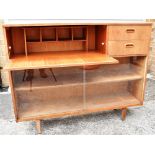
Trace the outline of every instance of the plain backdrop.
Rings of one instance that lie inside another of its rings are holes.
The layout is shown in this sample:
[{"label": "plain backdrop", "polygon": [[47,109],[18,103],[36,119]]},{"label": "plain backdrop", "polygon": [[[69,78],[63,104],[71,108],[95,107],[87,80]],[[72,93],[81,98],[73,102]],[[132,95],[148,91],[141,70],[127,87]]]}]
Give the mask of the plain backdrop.
[{"label": "plain backdrop", "polygon": [[[0,0],[0,18],[6,21],[10,19],[42,19],[46,20],[51,19],[75,19],[90,20],[94,19],[115,20],[143,20],[148,19],[155,18],[155,9],[154,0],[93,0],[28,0]],[[60,154],[75,155],[92,154],[96,155],[103,154],[101,155],[114,154],[124,155],[129,154],[135,154],[140,155],[147,154],[149,155],[154,154],[154,144],[155,136],[43,136],[40,135],[36,136],[0,136],[0,155],[13,154],[17,155],[19,154],[26,155],[30,154],[39,155],[39,154],[46,155],[50,154],[55,155]]]}]

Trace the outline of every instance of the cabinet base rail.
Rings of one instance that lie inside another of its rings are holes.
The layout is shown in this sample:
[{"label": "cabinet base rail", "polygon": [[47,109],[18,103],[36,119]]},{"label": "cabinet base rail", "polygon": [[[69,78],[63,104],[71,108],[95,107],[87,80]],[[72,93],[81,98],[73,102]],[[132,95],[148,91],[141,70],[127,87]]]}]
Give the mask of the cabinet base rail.
[{"label": "cabinet base rail", "polygon": [[[37,134],[42,134],[41,120],[35,120],[36,126],[36,130]],[[125,121],[127,113],[127,108],[123,108],[119,110],[121,110],[121,117],[122,121]]]}]

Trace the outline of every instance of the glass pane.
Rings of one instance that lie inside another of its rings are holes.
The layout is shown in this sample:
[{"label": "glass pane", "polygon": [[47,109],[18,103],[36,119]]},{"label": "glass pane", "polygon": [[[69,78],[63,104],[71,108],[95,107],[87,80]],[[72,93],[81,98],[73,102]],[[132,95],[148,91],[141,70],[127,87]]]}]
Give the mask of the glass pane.
[{"label": "glass pane", "polygon": [[32,118],[43,117],[48,115],[52,115],[52,117],[56,116],[57,115],[70,115],[72,112],[77,113],[82,110],[83,110],[83,70],[79,68],[71,67],[73,68],[70,67],[66,68],[60,68],[50,69],[52,68],[44,69],[40,69],[20,71],[14,71],[13,74],[15,92],[18,104],[18,110],[19,112],[18,117],[22,119],[27,119]]},{"label": "glass pane", "polygon": [[86,110],[92,111],[107,110],[120,108],[130,106],[136,105],[140,104],[143,96],[142,92],[143,86],[142,84],[143,80],[143,73],[142,75],[143,69],[142,62],[145,61],[145,57],[131,57],[129,58],[119,58],[119,63],[117,64],[104,65],[92,66],[86,66],[84,70],[85,70],[85,89],[84,93],[85,97],[85,106]]}]

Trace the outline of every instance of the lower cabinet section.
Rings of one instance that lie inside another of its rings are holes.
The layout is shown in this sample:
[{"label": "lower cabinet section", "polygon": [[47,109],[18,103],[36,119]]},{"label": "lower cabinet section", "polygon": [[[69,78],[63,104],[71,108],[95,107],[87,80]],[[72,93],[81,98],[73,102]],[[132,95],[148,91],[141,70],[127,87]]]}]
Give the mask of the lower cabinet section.
[{"label": "lower cabinet section", "polygon": [[[78,67],[56,68],[37,69],[31,70],[27,70],[13,71],[12,73],[14,89],[15,96],[17,107],[17,121],[38,120],[49,118],[54,118],[62,116],[69,116],[74,115],[85,114],[93,112],[116,109],[121,109],[142,104],[142,94],[141,94],[143,87],[142,83],[144,79],[142,72],[142,67],[133,62],[131,63],[132,58],[128,58],[125,60],[118,60],[122,63],[115,65],[101,65],[97,67],[93,68]],[[143,57],[140,59],[144,59]],[[137,62],[140,60],[136,60]]]}]

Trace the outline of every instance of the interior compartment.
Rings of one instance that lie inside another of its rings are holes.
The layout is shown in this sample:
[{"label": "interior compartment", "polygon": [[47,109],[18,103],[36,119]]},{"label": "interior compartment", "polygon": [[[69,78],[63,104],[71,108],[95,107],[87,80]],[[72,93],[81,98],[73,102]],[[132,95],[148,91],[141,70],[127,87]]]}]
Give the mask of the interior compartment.
[{"label": "interior compartment", "polygon": [[42,37],[42,41],[56,41],[56,28],[50,27],[42,27],[41,29]]},{"label": "interior compartment", "polygon": [[58,26],[57,30],[58,36],[58,41],[61,41],[72,40],[72,29],[69,27],[61,27],[59,28]]},{"label": "interior compartment", "polygon": [[73,40],[86,40],[87,34],[87,28],[85,27],[76,27],[74,28],[73,29]]},{"label": "interior compartment", "polygon": [[30,27],[32,28],[27,28],[25,29],[26,33],[26,41],[29,42],[39,42],[40,40],[40,28],[38,27],[32,27],[34,28]]},{"label": "interior compartment", "polygon": [[[133,90],[132,82],[130,81],[123,81],[125,82],[110,83],[110,85],[107,83],[97,83],[90,85],[86,85],[85,92],[85,105],[86,109],[93,111],[104,110],[119,109],[132,106],[139,105],[141,104],[140,99],[131,91],[130,91],[129,87],[132,87]],[[133,81],[136,83],[139,81]]]},{"label": "interior compartment", "polygon": [[67,68],[55,68],[37,69],[15,71],[13,72],[13,76],[14,86],[16,90],[27,90],[31,91],[37,89],[41,89],[45,87],[52,87],[70,85],[75,85],[75,86],[83,83],[83,70],[80,69],[76,67],[71,67]]},{"label": "interior compartment", "polygon": [[7,46],[9,58],[15,57],[16,55],[20,55],[19,54],[24,56],[25,54],[25,46],[24,33],[24,29],[22,28],[18,28],[14,27],[12,28],[7,28],[5,29],[7,42]]},{"label": "interior compartment", "polygon": [[72,51],[74,54],[74,51],[90,51],[106,53],[105,49],[106,43],[106,26],[95,25],[83,26],[79,26],[67,26],[43,27],[45,26],[39,27],[12,27],[6,28],[6,34],[7,38],[8,48],[10,58],[15,57],[19,54],[23,54],[23,56],[27,56],[31,55],[31,53],[50,52],[48,53],[52,54],[52,52],[68,51]]},{"label": "interior compartment", "polygon": [[[20,89],[25,88],[29,89],[30,87],[30,83],[26,79],[28,75],[32,73],[33,74],[33,78],[31,81],[31,87],[32,89],[36,87],[56,86],[61,85],[70,85],[74,84],[76,85],[83,84],[84,79],[86,83],[101,83],[126,81],[130,81],[139,80],[143,79],[143,66],[145,59],[145,57],[130,57],[128,58],[119,58],[119,63],[114,65],[113,64],[103,65],[99,65],[98,68],[97,68],[86,70],[81,67],[65,67],[55,68],[35,69],[29,69],[17,71],[14,71],[13,74],[14,84],[16,89]],[[45,78],[40,77],[42,74],[46,76]],[[84,78],[85,75],[85,80]]]}]

